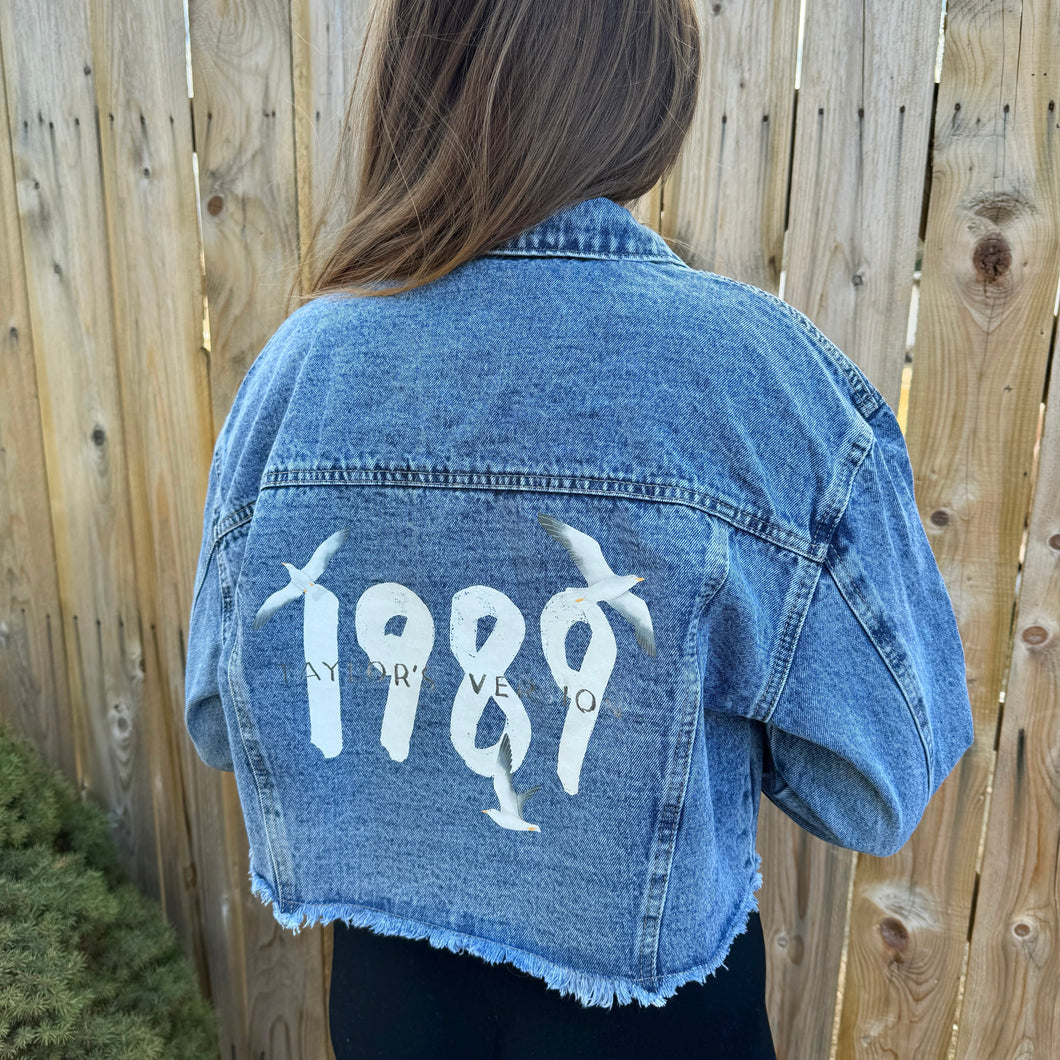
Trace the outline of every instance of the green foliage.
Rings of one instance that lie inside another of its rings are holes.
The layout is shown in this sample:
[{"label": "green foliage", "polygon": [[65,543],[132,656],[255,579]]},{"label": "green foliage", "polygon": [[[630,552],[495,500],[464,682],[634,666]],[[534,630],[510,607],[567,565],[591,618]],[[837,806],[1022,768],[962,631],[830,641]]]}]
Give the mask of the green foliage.
[{"label": "green foliage", "polygon": [[174,931],[155,904],[138,891],[120,865],[105,814],[93,804],[79,800],[66,778],[43,762],[30,743],[0,726],[0,1060],[201,1060],[219,1055],[214,1010],[200,995],[193,970]]}]

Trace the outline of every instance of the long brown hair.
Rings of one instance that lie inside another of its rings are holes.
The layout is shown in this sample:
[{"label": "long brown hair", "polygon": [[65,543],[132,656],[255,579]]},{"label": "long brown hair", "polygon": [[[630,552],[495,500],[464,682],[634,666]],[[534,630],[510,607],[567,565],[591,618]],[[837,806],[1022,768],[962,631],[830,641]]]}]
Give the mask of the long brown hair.
[{"label": "long brown hair", "polygon": [[[347,104],[331,180],[287,304],[301,280],[300,304],[326,293],[393,295],[428,283],[569,205],[600,195],[626,206],[648,192],[674,165],[695,111],[700,63],[700,31],[693,0],[377,0],[359,59],[355,85]],[[321,250],[323,225],[337,207],[340,219],[329,249]],[[369,73],[361,94],[356,90],[363,64]]]}]

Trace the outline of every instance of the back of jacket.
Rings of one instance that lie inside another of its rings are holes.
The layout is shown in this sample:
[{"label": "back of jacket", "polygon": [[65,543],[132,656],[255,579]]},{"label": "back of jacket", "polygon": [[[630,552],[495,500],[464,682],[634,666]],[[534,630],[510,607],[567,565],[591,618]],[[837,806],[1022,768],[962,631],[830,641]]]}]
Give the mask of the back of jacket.
[{"label": "back of jacket", "polygon": [[955,616],[917,512],[907,451],[893,412],[864,375],[801,313],[760,289],[686,266],[658,235],[606,197],[581,201],[433,283],[397,297],[318,297],[285,320],[248,370],[214,450],[189,635],[185,723],[205,763],[234,772],[249,837],[251,886],[290,929],[337,919],[514,964],[587,1005],[663,1004],[681,984],[713,973],[744,926],[762,882],[755,842],[760,793],[820,839],[883,856],[904,845],[938,787],[973,740],[972,719]]}]

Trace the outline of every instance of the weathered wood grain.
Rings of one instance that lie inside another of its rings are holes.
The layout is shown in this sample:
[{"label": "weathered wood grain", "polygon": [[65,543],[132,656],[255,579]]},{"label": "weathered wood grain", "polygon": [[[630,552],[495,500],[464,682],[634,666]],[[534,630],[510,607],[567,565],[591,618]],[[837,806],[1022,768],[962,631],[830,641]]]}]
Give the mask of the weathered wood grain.
[{"label": "weathered wood grain", "polygon": [[145,686],[158,706],[151,711],[150,739],[140,746],[149,754],[159,840],[160,897],[166,913],[197,958],[202,977],[225,1014],[238,994],[239,976],[226,968],[234,936],[223,913],[224,896],[245,879],[217,857],[218,805],[226,778],[202,766],[183,726],[185,646],[207,474],[214,437],[207,355],[203,345],[203,298],[194,174],[190,162],[192,135],[188,98],[184,12],[167,0],[148,0],[135,6],[104,0],[94,7],[91,26],[109,264],[112,281],[113,344],[119,367],[134,533],[132,554],[125,560],[136,565]]},{"label": "weathered wood grain", "polygon": [[[785,298],[806,312],[833,341],[858,363],[894,408],[898,408],[923,194],[933,100],[939,12],[935,5],[908,3],[902,5],[809,3],[807,15],[792,183]],[[882,859],[822,850],[822,860],[842,876],[832,886],[837,892],[852,887],[852,910],[832,923],[829,971],[843,949],[843,960],[836,966],[838,1039],[832,1042],[832,1053],[841,1056],[869,1055],[873,1035],[850,1041],[851,1013],[875,1007],[871,999],[888,989],[879,969],[859,963],[857,945],[865,865]],[[906,886],[893,858],[887,859],[889,884],[873,894],[886,895],[901,909],[900,896],[932,884],[915,875]],[[872,1023],[872,1034],[891,1024],[889,1020]],[[840,943],[840,924],[845,922],[845,939]],[[912,389],[920,382],[914,372]]]},{"label": "weathered wood grain", "polygon": [[[1027,815],[1012,820],[1013,828],[1032,828],[995,855],[996,886],[974,901],[975,871],[1002,686],[1011,648],[1013,600],[1060,262],[1057,241],[1056,137],[1044,128],[1050,119],[1048,74],[1056,75],[1056,7],[1047,0],[1002,0],[987,4],[957,1],[948,4],[946,41],[934,128],[933,165],[907,429],[919,511],[953,601],[965,651],[977,741],[934,797],[916,834],[894,858],[859,858],[850,931],[850,969],[839,1040],[840,1056],[945,1057],[949,1051],[970,916],[1011,899],[1015,866],[1033,856],[1027,846],[1037,837]],[[989,1048],[983,1035],[1007,1006],[1024,1006],[1027,998],[997,994],[996,983],[964,1002],[979,1033],[961,1036],[960,1057],[1021,1055],[1014,1039],[1011,1051]],[[1042,1056],[1053,1052],[1057,1043],[1038,1038]]]},{"label": "weathered wood grain", "polygon": [[[269,0],[265,3],[232,3],[227,0],[193,0],[189,5],[194,124],[210,341],[210,380],[215,432],[219,430],[246,371],[285,315],[286,296],[298,264],[300,217],[297,201],[295,123],[297,105],[292,80],[292,24],[305,27],[307,19],[300,6]],[[224,847],[215,844],[214,855],[225,854],[229,879],[241,881],[224,895],[234,945],[216,956],[217,974],[232,975],[243,996],[233,995],[225,1004],[228,1021],[223,1053],[234,1047],[242,1057],[324,1057],[328,1051],[323,943],[326,928],[308,929],[297,935],[281,927],[250,889],[248,840],[233,778],[229,777],[223,806],[215,806]]]},{"label": "weathered wood grain", "polygon": [[[986,424],[995,441],[965,479],[959,494],[965,550],[975,550],[978,588],[996,593],[999,616],[990,623],[973,596],[965,610],[984,660],[977,718],[982,748],[976,762],[976,785],[983,783],[995,737],[995,694],[1003,665],[1009,663],[984,840],[962,1006],[957,1011],[956,1057],[1052,1056],[1060,1052],[1060,887],[1057,876],[1060,829],[1060,382],[1054,309],[1060,253],[1060,10],[1055,2],[1027,0],[986,10],[958,5],[951,30],[954,89],[945,127],[953,162],[942,169],[953,214],[950,231],[960,226],[958,288],[964,309],[961,347],[980,397],[978,424]],[[1032,477],[1036,477],[1020,575],[1018,605],[1010,628],[1006,576],[1011,580]],[[1043,375],[1049,379],[1036,475],[1028,475]],[[1005,489],[986,487],[987,474]],[[935,826],[948,830],[952,823],[943,817]],[[950,542],[948,554],[963,543]]]},{"label": "weathered wood grain", "polygon": [[692,267],[720,273],[776,293],[782,271],[789,164],[794,126],[794,92],[800,0],[737,0],[725,3],[697,0],[702,46],[700,86],[694,123],[673,172],[664,185],[662,235]]},{"label": "weathered wood grain", "polygon": [[[0,568],[4,576],[4,591],[0,598],[0,714],[5,724],[29,738],[51,766],[74,777],[77,757],[69,719],[72,712],[63,622],[36,370],[36,357],[21,237],[18,195],[12,150],[0,153],[0,477]],[[6,79],[0,73],[0,136],[13,143],[15,137],[10,120]]]},{"label": "weathered wood grain", "polygon": [[87,9],[77,5],[38,5],[19,0],[0,6],[0,24],[23,268],[38,392],[70,696],[67,726],[74,751],[72,778],[91,799],[108,810],[123,861],[150,895],[160,896],[159,848],[152,769],[153,728],[161,709],[156,687],[145,688],[139,586],[133,557],[136,546],[129,478],[129,439],[124,425],[112,311],[113,279],[109,270],[104,181],[97,116],[91,36]]}]

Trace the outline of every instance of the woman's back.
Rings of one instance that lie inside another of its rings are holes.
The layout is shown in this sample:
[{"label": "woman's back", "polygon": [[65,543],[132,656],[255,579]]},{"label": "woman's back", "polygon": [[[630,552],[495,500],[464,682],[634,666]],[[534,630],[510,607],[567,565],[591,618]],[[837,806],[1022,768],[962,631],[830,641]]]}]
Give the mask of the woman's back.
[{"label": "woman's back", "polygon": [[[783,303],[752,287],[687,268],[622,206],[596,198],[559,212],[499,250],[426,287],[384,299],[319,298],[288,318],[250,369],[221,435],[208,500],[219,576],[203,579],[202,621],[220,617],[226,732],[249,832],[253,888],[288,928],[336,918],[510,962],[590,1005],[657,1003],[716,969],[758,902],[757,815],[761,790],[817,836],[884,856],[901,846],[966,743],[952,711],[967,704],[957,626],[913,503],[905,448],[890,409],[853,365]],[[188,728],[207,746],[218,721],[191,701]]]},{"label": "woman's back", "polygon": [[[696,102],[700,36],[691,0],[448,2],[386,0],[378,25],[352,213],[309,288],[310,299],[277,330],[247,372],[214,450],[188,644],[186,723],[203,761],[234,772],[248,832],[252,888],[288,929],[343,920],[370,946],[369,929],[458,951],[460,974],[473,974],[472,955],[529,975],[552,1002],[580,1004],[581,1027],[677,1029],[680,1009],[708,1010],[725,987],[716,973],[747,926],[762,882],[755,842],[762,793],[817,837],[882,856],[900,848],[972,737],[962,651],[952,609],[916,510],[907,452],[895,417],[876,389],[800,312],[755,287],[691,268],[625,206],[656,185],[676,159]],[[377,1003],[364,1017],[372,1038],[401,1016]],[[760,973],[744,995],[764,1012]]]}]

